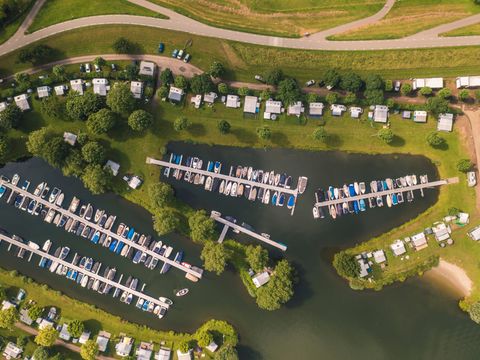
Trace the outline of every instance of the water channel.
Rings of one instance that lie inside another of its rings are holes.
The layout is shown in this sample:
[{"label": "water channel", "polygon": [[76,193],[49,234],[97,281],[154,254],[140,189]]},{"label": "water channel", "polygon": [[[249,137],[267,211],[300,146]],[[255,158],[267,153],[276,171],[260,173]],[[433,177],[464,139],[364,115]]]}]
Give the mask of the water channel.
[{"label": "water channel", "polygon": [[[260,232],[269,232],[272,238],[289,245],[285,256],[295,264],[300,278],[294,299],[278,312],[260,311],[233,271],[229,270],[219,277],[208,274],[197,284],[190,283],[178,270],[172,269],[166,276],[146,269],[94,245],[82,238],[76,237],[0,201],[1,227],[39,243],[51,238],[56,244],[64,244],[83,254],[91,256],[109,266],[116,265],[118,273],[131,274],[147,284],[146,292],[155,296],[164,295],[176,302],[163,320],[77,286],[70,281],[38,268],[36,258],[30,263],[16,258],[12,252],[7,252],[5,243],[0,246],[0,265],[6,268],[14,268],[31,277],[71,296],[96,305],[128,320],[166,330],[191,331],[210,318],[225,319],[238,329],[241,338],[239,350],[242,359],[283,359],[296,358],[351,359],[477,359],[480,353],[480,328],[458,309],[456,296],[421,279],[411,279],[402,284],[395,284],[379,292],[351,290],[336,274],[331,265],[332,254],[339,249],[367,240],[407,221],[432,205],[438,195],[437,190],[427,190],[425,198],[418,196],[414,202],[391,208],[374,209],[362,214],[314,221],[311,212],[316,188],[358,181],[427,173],[430,179],[438,179],[434,166],[426,158],[413,156],[372,156],[331,152],[320,153],[277,149],[260,150],[173,143],[168,147],[175,152],[221,161],[226,165],[248,165],[258,168],[287,172],[295,178],[301,174],[310,178],[307,190],[298,200],[294,216],[285,208],[277,208],[206,192],[198,186],[170,180],[179,198],[196,208],[214,209],[248,223]],[[15,172],[30,179],[33,186],[44,180],[63,189],[69,201],[73,195],[118,215],[117,223],[123,221],[142,232],[153,234],[150,215],[143,209],[113,194],[94,196],[84,189],[79,180],[65,177],[41,160],[34,158],[23,162],[7,164],[0,172],[11,177]],[[170,235],[162,239],[177,249],[185,250],[187,262],[200,265],[199,248],[181,236]],[[174,291],[187,286],[191,289],[187,297],[178,298],[173,297]],[[274,257],[282,255],[270,249]],[[239,241],[249,241],[240,235]]]}]

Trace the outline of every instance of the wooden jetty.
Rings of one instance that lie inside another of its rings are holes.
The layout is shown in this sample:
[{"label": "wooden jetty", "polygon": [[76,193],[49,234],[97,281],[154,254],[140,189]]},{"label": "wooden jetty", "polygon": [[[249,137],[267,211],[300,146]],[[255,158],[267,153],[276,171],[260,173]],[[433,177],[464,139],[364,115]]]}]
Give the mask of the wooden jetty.
[{"label": "wooden jetty", "polygon": [[139,291],[133,290],[126,286],[118,282],[113,281],[92,272],[87,271],[83,269],[64,260],[62,260],[50,254],[39,249],[37,250],[33,249],[26,244],[22,242],[16,240],[0,233],[0,240],[7,242],[11,245],[13,245],[31,252],[38,256],[43,257],[56,262],[73,270],[88,276],[93,279],[98,280],[121,290],[121,291],[125,291],[133,295],[146,300],[162,307],[169,308],[168,304],[143,293]]},{"label": "wooden jetty", "polygon": [[220,223],[225,225],[218,240],[219,243],[223,242],[224,239],[229,229],[230,228],[246,234],[258,240],[268,244],[279,249],[283,251],[287,251],[287,246],[281,243],[272,240],[266,237],[248,229],[223,218],[222,218],[220,213],[216,211],[211,211],[211,218]]},{"label": "wooden jetty", "polygon": [[87,220],[63,208],[51,203],[44,199],[18,187],[8,182],[0,181],[0,184],[23,195],[35,200],[40,203],[49,208],[53,208],[56,211],[64,215],[79,221],[100,232],[112,237],[112,239],[116,239],[128,245],[133,248],[137,249],[152,256],[152,257],[169,264],[176,268],[200,279],[202,278],[202,271],[198,271],[193,268],[186,267],[178,262],[149,250],[142,246],[128,239],[122,237],[111,231],[104,228],[93,222]]},{"label": "wooden jetty", "polygon": [[327,207],[332,205],[341,204],[348,202],[357,201],[363,199],[374,198],[380,196],[386,196],[394,194],[412,191],[417,190],[422,190],[426,188],[432,188],[450,184],[459,183],[459,177],[452,178],[446,179],[430,182],[404,187],[389,190],[385,190],[376,192],[369,193],[338,199],[327,200],[322,202],[316,202],[315,207]]}]

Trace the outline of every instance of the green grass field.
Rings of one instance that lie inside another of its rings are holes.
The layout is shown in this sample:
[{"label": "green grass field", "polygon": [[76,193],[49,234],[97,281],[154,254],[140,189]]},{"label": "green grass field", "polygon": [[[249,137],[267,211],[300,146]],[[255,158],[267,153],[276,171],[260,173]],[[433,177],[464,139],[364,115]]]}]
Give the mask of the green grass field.
[{"label": "green grass field", "polygon": [[340,1],[332,0],[283,0],[279,1],[269,0],[260,1],[256,0],[239,1],[235,0],[198,0],[194,1],[174,0],[150,0],[153,2],[172,9],[184,15],[213,26],[261,34],[294,37],[302,36],[306,31],[311,33],[326,29],[372,15],[382,8],[384,0],[344,0]]},{"label": "green grass field", "polygon": [[[347,52],[336,51],[311,51],[271,48],[190,35],[171,31],[134,26],[107,26],[77,29],[51,37],[39,42],[50,46],[56,50],[55,55],[48,61],[89,54],[113,53],[112,44],[118,37],[123,36],[139,44],[139,52],[154,54],[160,41],[166,44],[165,57],[175,48],[181,48],[190,38],[193,45],[186,50],[192,54],[192,64],[206,70],[214,59],[221,61],[229,70],[226,75],[226,79],[252,82],[255,74],[265,72],[274,66],[282,68],[288,75],[295,77],[302,82],[312,78],[319,79],[328,68],[337,68],[344,71],[352,70],[361,74],[376,73],[391,79],[399,78],[403,79],[418,76],[438,76],[451,77],[480,71],[480,64],[476,60],[480,55],[480,47],[466,47],[433,49]],[[0,58],[0,78],[33,66],[30,64],[20,64],[16,62],[18,52],[14,52]],[[103,36],[97,36],[100,31]]]},{"label": "green grass field", "polygon": [[340,34],[331,37],[331,39],[338,40],[361,40],[392,39],[404,37],[439,25],[457,20],[480,12],[480,6],[476,5],[470,0],[458,0],[454,1],[446,0],[402,0],[396,2],[391,11],[381,20],[373,24],[369,25]]},{"label": "green grass field", "polygon": [[37,15],[29,29],[32,32],[51,25],[78,18],[97,15],[114,14],[122,14],[137,15],[155,17],[163,17],[161,15],[139,6],[132,4],[125,0],[91,0],[87,1],[77,0],[47,0]]},{"label": "green grass field", "polygon": [[440,34],[442,36],[471,36],[480,35],[480,24],[476,24],[470,26],[459,28],[446,33]]},{"label": "green grass field", "polygon": [[17,17],[14,21],[10,22],[5,28],[1,28],[0,31],[0,44],[4,43],[6,41],[12,36],[13,36],[21,24],[23,22],[29,11],[34,2],[33,0],[32,0],[29,5],[25,8],[21,15]]}]

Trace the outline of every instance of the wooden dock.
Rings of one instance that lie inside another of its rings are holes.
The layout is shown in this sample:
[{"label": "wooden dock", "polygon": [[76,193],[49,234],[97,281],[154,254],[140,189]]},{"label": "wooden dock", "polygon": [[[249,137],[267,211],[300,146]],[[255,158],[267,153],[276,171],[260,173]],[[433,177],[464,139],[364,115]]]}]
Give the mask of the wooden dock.
[{"label": "wooden dock", "polygon": [[173,260],[149,250],[130,240],[122,237],[111,231],[104,228],[93,222],[87,220],[63,208],[51,203],[44,199],[18,187],[8,182],[0,181],[0,184],[14,191],[37,201],[37,203],[41,203],[48,208],[52,208],[56,211],[62,214],[79,221],[100,232],[112,237],[112,239],[116,239],[132,247],[150,255],[154,258],[156,258],[160,261],[167,263],[176,268],[200,279],[202,278],[202,272],[185,266]]},{"label": "wooden dock", "polygon": [[232,222],[221,217],[221,214],[215,211],[211,211],[211,218],[220,223],[225,225],[220,236],[218,241],[219,243],[223,242],[225,236],[229,228],[236,230],[252,237],[258,240],[268,244],[279,249],[283,251],[287,251],[287,246],[281,243],[272,240],[264,236]]},{"label": "wooden dock", "polygon": [[356,201],[364,199],[373,198],[380,196],[386,196],[394,194],[412,191],[417,190],[422,190],[426,188],[432,188],[455,183],[459,183],[459,177],[454,177],[456,178],[452,178],[419,184],[405,187],[398,188],[390,190],[385,190],[372,193],[368,193],[349,197],[338,199],[334,199],[321,202],[316,202],[315,207],[327,207],[333,205],[342,204],[346,202]]},{"label": "wooden dock", "polygon": [[124,285],[118,282],[113,281],[92,272],[87,271],[83,269],[64,260],[62,260],[48,253],[41,250],[36,250],[21,242],[0,233],[0,240],[7,242],[11,245],[13,245],[23,249],[41,257],[43,257],[56,262],[73,270],[88,276],[88,277],[93,279],[98,280],[121,290],[121,291],[125,291],[133,295],[146,300],[160,306],[164,307],[168,309],[170,305],[143,293],[139,291],[135,291]]}]

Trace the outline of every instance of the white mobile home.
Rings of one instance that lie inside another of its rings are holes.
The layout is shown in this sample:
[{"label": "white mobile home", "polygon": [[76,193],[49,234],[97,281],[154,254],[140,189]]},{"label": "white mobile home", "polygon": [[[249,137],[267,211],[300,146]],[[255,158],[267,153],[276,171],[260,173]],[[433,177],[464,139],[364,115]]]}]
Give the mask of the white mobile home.
[{"label": "white mobile home", "polygon": [[134,98],[137,99],[141,99],[143,92],[143,82],[137,81],[131,81],[130,90],[133,95]]},{"label": "white mobile home", "polygon": [[479,87],[480,87],[480,76],[466,76],[462,77],[457,77],[456,80],[456,87],[459,88]]},{"label": "white mobile home", "polygon": [[414,111],[413,118],[414,122],[421,123],[426,123],[428,115],[426,111],[420,111],[416,110],[418,111]]},{"label": "white mobile home", "polygon": [[244,107],[244,113],[257,114],[259,109],[259,106],[258,97],[254,96],[245,96]]},{"label": "white mobile home", "polygon": [[81,95],[83,95],[84,91],[84,81],[81,79],[70,80],[70,86],[73,91],[75,91]]},{"label": "white mobile home", "polygon": [[413,91],[414,90],[420,89],[424,87],[428,87],[432,89],[440,89],[444,87],[444,83],[443,78],[423,78],[419,79],[413,79],[412,84]]},{"label": "white mobile home", "polygon": [[300,117],[303,112],[304,114],[305,109],[301,101],[296,101],[298,102],[293,103],[288,106],[287,113],[289,115]]},{"label": "white mobile home", "polygon": [[281,114],[282,110],[282,102],[273,100],[272,100],[271,99],[266,101],[265,106],[264,119],[268,119],[275,120],[277,116],[277,115]]},{"label": "white mobile home", "polygon": [[93,92],[101,96],[105,96],[107,95],[107,91],[111,89],[110,88],[108,85],[108,80],[104,78],[95,78],[92,80],[93,88]]},{"label": "white mobile home", "polygon": [[30,106],[28,101],[28,97],[27,94],[20,94],[22,95],[15,96],[14,99],[15,102],[18,107],[23,111],[25,111],[30,110]]},{"label": "white mobile home", "polygon": [[373,118],[375,122],[384,123],[386,123],[388,120],[388,115],[389,109],[387,106],[383,105],[376,105],[374,109],[374,116]]},{"label": "white mobile home", "polygon": [[156,68],[156,67],[155,63],[147,61],[141,61],[140,63],[139,74],[141,75],[150,76],[154,76]]},{"label": "white mobile home", "polygon": [[48,86],[40,86],[42,87],[37,87],[37,94],[39,99],[41,99],[50,96],[51,88]]},{"label": "white mobile home", "polygon": [[437,125],[437,129],[438,131],[442,131],[451,132],[453,129],[453,114],[451,113],[444,113],[439,115],[438,123]]},{"label": "white mobile home", "polygon": [[239,108],[241,105],[240,99],[238,95],[228,95],[226,101],[226,107],[229,108]]},{"label": "white mobile home", "polygon": [[309,104],[309,116],[314,117],[319,117],[323,115],[324,104],[320,102],[313,102]]}]

